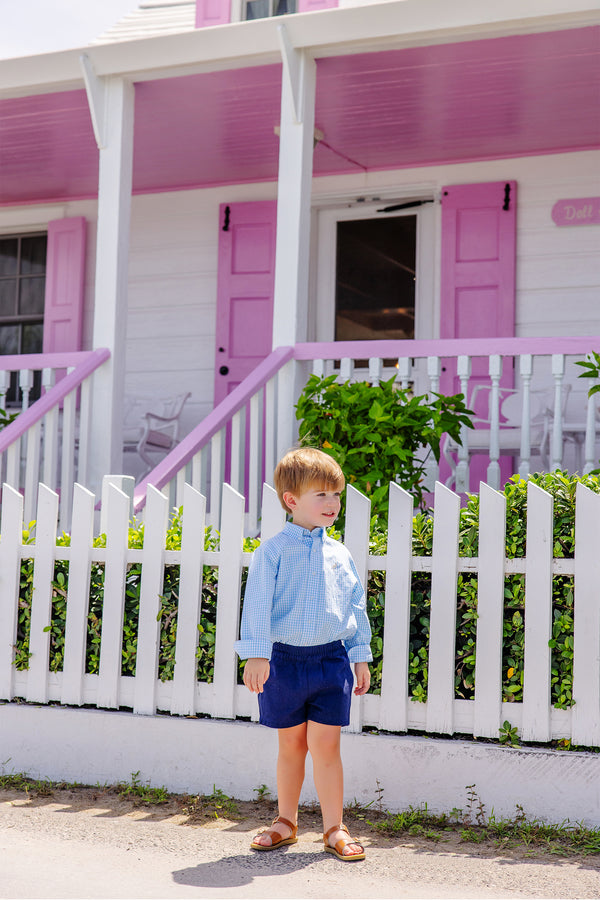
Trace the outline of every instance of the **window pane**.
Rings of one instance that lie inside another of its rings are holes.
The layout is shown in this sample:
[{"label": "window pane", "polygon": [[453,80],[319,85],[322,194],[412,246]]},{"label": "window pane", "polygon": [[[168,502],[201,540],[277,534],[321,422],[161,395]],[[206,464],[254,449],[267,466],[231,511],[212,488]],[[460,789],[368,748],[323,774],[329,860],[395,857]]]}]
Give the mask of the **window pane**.
[{"label": "window pane", "polygon": [[16,279],[0,279],[0,317],[12,316],[16,315],[16,303],[17,283]]},{"label": "window pane", "polygon": [[296,0],[275,0],[275,9],[274,16],[292,14],[296,12]]},{"label": "window pane", "polygon": [[46,264],[46,259],[47,237],[44,235],[28,237],[22,238],[21,249],[21,274],[45,274]]},{"label": "window pane", "polygon": [[248,0],[246,7],[246,19],[250,20],[262,18],[269,16],[269,0]]},{"label": "window pane", "polygon": [[14,238],[0,240],[0,276],[15,275],[17,270],[18,239]]},{"label": "window pane", "polygon": [[4,355],[17,354],[19,351],[19,325],[5,325],[0,327],[0,355]]},{"label": "window pane", "polygon": [[20,280],[19,314],[24,315],[43,315],[44,310],[45,278],[37,277],[25,277]]},{"label": "window pane", "polygon": [[22,353],[41,353],[43,348],[43,327],[42,323],[24,325],[22,333]]}]

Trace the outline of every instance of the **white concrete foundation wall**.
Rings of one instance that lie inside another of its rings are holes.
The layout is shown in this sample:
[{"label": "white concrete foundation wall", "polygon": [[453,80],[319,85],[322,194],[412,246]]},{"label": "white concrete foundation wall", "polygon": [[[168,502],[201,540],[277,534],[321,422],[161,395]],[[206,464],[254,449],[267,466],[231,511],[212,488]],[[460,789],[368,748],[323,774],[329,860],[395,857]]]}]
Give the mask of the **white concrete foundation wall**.
[{"label": "white concrete foundation wall", "polygon": [[[221,720],[135,716],[129,713],[9,704],[0,705],[0,769],[5,773],[25,773],[31,777],[91,784],[129,781],[136,771],[142,781],[180,793],[212,793],[213,786],[238,799],[255,799],[255,789],[264,783],[275,796],[276,732],[259,725]],[[473,785],[488,814],[493,810],[496,816],[514,817],[518,803],[528,816],[559,824],[565,820],[600,826],[600,754],[527,748],[515,749],[464,741],[405,736],[344,733],[342,740],[347,802],[373,803],[381,787],[383,807],[395,811],[426,803],[430,810],[438,813],[466,807],[467,785]],[[301,802],[316,801],[309,767]]]}]

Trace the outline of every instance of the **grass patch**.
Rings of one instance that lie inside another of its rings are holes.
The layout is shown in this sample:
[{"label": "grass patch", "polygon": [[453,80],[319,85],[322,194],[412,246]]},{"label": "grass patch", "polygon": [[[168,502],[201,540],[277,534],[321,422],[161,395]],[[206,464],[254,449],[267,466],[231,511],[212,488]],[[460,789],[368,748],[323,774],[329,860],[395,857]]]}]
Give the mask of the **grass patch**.
[{"label": "grass patch", "polygon": [[[590,827],[567,820],[559,824],[549,824],[538,819],[529,819],[521,806],[517,805],[514,817],[497,817],[492,810],[488,815],[474,785],[467,786],[465,807],[435,815],[425,804],[395,813],[390,812],[384,807],[383,790],[378,784],[374,799],[366,806],[355,802],[346,806],[343,818],[350,829],[365,834],[367,827],[375,834],[392,839],[405,837],[438,844],[441,853],[445,843],[451,844],[453,853],[462,845],[469,853],[469,845],[481,853],[486,851],[497,854],[575,858],[600,856],[600,827]],[[183,824],[198,825],[221,818],[240,822],[257,817],[266,821],[276,814],[276,804],[265,785],[255,788],[256,799],[251,801],[237,801],[215,786],[210,794],[186,795],[170,793],[163,787],[152,787],[149,782],[142,782],[139,771],[131,774],[131,781],[108,785],[85,786],[79,783],[53,782],[48,779],[35,779],[21,773],[0,774],[0,791],[24,793],[27,798],[44,800],[62,791],[86,795],[86,806],[112,795],[136,807],[164,807],[160,817],[183,814],[188,820]],[[317,806],[310,805],[300,809],[300,824],[320,829],[320,812]]]}]

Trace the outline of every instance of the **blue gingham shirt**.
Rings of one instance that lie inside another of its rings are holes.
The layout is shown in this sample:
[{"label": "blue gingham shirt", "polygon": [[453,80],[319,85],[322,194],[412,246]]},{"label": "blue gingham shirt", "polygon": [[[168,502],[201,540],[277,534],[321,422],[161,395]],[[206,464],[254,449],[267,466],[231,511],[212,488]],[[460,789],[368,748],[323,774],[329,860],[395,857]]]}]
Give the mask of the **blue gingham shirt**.
[{"label": "blue gingham shirt", "polygon": [[248,574],[241,625],[241,639],[234,644],[240,658],[271,658],[273,641],[299,646],[311,646],[342,640],[351,662],[371,661],[372,657],[370,647],[371,631],[366,612],[365,594],[350,553],[343,544],[327,536],[323,528],[305,529],[288,521],[282,531],[259,546],[254,553]]}]

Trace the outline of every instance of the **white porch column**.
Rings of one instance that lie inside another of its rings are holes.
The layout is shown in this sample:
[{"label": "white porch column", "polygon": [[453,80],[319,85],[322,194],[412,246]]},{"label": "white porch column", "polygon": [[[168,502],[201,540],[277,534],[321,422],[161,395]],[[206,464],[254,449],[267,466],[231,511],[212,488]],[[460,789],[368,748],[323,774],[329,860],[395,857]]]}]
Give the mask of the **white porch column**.
[{"label": "white porch column", "polygon": [[88,59],[83,59],[83,65],[95,134],[99,149],[99,175],[93,340],[93,348],[108,347],[111,352],[110,360],[96,372],[93,383],[89,487],[98,495],[103,475],[121,473],[122,466],[123,392],[124,388],[129,244],[132,178],[134,105],[134,85],[121,77],[96,78]]},{"label": "white porch column", "polygon": [[[305,50],[297,50],[291,46],[284,24],[279,26],[283,63],[281,107],[275,278],[273,322],[273,348],[293,344],[306,339],[308,294],[311,191],[313,163],[315,97],[316,87],[316,63]],[[295,365],[286,366],[280,377],[278,396],[278,451],[279,457],[291,444],[295,435],[295,418],[293,413]]]}]

